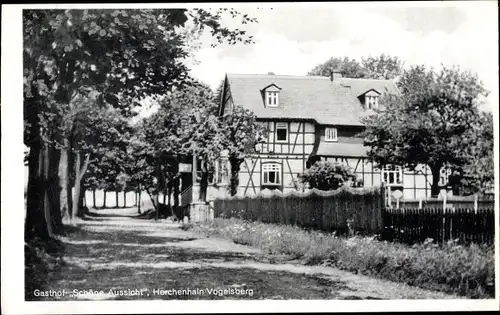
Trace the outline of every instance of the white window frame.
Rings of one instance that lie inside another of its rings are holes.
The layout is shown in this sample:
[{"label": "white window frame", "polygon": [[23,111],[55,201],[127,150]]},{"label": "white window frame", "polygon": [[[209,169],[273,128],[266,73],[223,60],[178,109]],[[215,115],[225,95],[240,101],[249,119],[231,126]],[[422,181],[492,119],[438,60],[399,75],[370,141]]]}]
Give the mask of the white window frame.
[{"label": "white window frame", "polygon": [[[216,183],[217,169],[217,163],[215,163],[212,169],[208,171],[209,175],[208,184],[211,185],[215,184]],[[201,165],[202,161],[201,159],[197,159],[197,163],[196,168],[197,172],[196,173],[196,183],[200,183],[201,181],[202,175],[203,173]],[[210,173],[212,173],[212,180],[210,180]]]},{"label": "white window frame", "polygon": [[[275,130],[274,135],[275,133],[275,142],[285,143],[288,142],[289,136],[289,134],[288,123],[278,122],[276,123],[275,124]],[[285,129],[286,131],[286,139],[284,140],[278,140],[278,128],[281,129]]]},{"label": "white window frame", "polygon": [[338,141],[337,134],[337,128],[333,127],[328,127],[326,128],[325,129],[325,141],[330,142],[336,142]]},{"label": "white window frame", "polygon": [[[218,160],[215,166],[215,183],[219,185],[225,185],[229,183],[230,171],[230,166],[229,162],[227,158],[223,158]],[[226,176],[224,176],[222,166],[224,166],[225,164],[227,172]]]},{"label": "white window frame", "polygon": [[[381,171],[381,178],[384,183],[391,186],[402,186],[403,184],[403,169],[401,166],[397,165],[384,165]],[[391,183],[390,178],[391,173],[393,176],[393,180]]]},{"label": "white window frame", "polygon": [[275,91],[266,91],[266,106],[269,107],[278,107],[279,105],[279,92]]},{"label": "white window frame", "polygon": [[442,169],[441,167],[440,173],[439,186],[443,187],[449,184],[449,178],[451,175],[451,169],[443,167]]},{"label": "white window frame", "polygon": [[[262,185],[269,186],[280,186],[282,185],[281,181],[282,181],[281,175],[282,177],[282,165],[278,163],[265,163],[263,164],[262,165],[262,173],[261,171],[262,179]],[[275,177],[276,181],[274,183],[269,181],[270,176],[268,174],[275,171],[276,175]]]},{"label": "white window frame", "polygon": [[378,108],[378,100],[379,96],[371,95],[366,95],[365,98],[366,108],[374,110],[372,109]]}]

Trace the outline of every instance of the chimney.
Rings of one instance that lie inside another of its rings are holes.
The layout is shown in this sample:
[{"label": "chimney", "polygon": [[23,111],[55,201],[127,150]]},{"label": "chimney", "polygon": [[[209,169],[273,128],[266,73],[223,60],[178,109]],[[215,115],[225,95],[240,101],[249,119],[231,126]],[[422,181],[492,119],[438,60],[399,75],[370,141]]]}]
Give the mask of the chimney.
[{"label": "chimney", "polygon": [[338,70],[334,70],[330,72],[330,80],[333,82],[339,80],[341,77],[342,79],[342,73]]}]

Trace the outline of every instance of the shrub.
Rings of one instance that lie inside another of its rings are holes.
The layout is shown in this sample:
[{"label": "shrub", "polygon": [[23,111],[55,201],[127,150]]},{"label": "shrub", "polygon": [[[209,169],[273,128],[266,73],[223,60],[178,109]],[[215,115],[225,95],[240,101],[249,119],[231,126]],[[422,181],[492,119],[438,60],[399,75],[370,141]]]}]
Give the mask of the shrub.
[{"label": "shrub", "polygon": [[374,236],[364,237],[357,235],[347,238],[338,237],[334,235],[316,231],[306,231],[297,227],[254,222],[250,223],[237,219],[224,219],[216,218],[211,224],[196,226],[195,231],[231,239],[236,243],[256,246],[271,254],[285,254],[295,258],[300,258],[307,264],[327,264],[348,271],[365,274],[424,288],[462,295],[472,298],[494,298],[494,246],[472,244],[468,246],[459,245],[455,242],[451,241],[441,246],[428,239],[424,243],[411,246],[379,240]]},{"label": "shrub", "polygon": [[356,176],[350,167],[341,164],[328,161],[318,161],[308,169],[301,175],[299,177],[300,182],[304,184],[308,184],[310,188],[316,188],[320,190],[335,190],[339,188],[349,181],[352,181],[352,186],[356,186]]}]

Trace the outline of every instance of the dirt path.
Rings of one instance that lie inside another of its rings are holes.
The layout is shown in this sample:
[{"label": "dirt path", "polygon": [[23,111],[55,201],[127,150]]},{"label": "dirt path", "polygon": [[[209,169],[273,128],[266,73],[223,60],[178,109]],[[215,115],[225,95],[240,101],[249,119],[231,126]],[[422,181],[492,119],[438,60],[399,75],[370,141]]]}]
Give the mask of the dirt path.
[{"label": "dirt path", "polygon": [[354,274],[328,267],[299,265],[285,262],[282,257],[268,255],[255,248],[235,244],[226,240],[205,237],[180,229],[179,225],[164,221],[157,222],[129,217],[136,214],[134,209],[100,210],[88,220],[78,224],[64,241],[66,247],[65,260],[67,264],[57,272],[49,274],[49,284],[42,293],[49,294],[57,292],[60,296],[40,296],[40,300],[91,300],[114,299],[448,299],[457,297]]}]

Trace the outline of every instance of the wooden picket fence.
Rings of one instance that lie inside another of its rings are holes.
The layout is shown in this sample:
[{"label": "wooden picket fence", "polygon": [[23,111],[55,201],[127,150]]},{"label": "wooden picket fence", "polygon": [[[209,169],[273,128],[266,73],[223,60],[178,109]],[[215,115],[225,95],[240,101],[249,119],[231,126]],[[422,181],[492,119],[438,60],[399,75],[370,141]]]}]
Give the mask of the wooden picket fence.
[{"label": "wooden picket fence", "polygon": [[390,201],[390,207],[419,209],[426,208],[471,208],[478,210],[493,208],[495,203],[494,197],[488,196],[482,196],[479,198],[476,194],[471,196],[446,196],[438,198],[409,199],[393,200]]},{"label": "wooden picket fence", "polygon": [[293,225],[305,228],[331,232],[335,231],[342,234],[348,231],[348,224],[355,230],[361,233],[372,234],[379,234],[383,231],[382,213],[385,205],[383,187],[375,188],[350,188],[344,187],[334,191],[322,191],[315,189],[304,192],[291,192],[283,195],[279,191],[269,192],[269,195],[261,194],[253,196],[218,199],[214,200],[214,216],[227,218],[234,217],[250,221],[258,221],[266,223]]},{"label": "wooden picket fence", "polygon": [[239,218],[250,221],[258,221],[266,223],[293,225],[308,229],[322,230],[329,233],[334,231],[340,234],[345,234],[350,230],[362,234],[378,235],[382,240],[402,242],[409,244],[422,242],[429,238],[440,244],[454,239],[463,244],[472,243],[493,243],[495,226],[494,207],[473,207],[461,208],[435,207],[413,208],[394,208],[386,207],[384,190],[384,186],[375,188],[341,188],[335,191],[322,191],[313,189],[304,193],[300,192],[293,192],[286,194],[276,191],[243,197],[232,197],[214,200],[214,218]]},{"label": "wooden picket fence", "polygon": [[487,208],[476,210],[472,208],[424,208],[420,209],[408,208],[394,209],[396,208],[386,208],[383,212],[384,231],[381,238],[390,241],[397,241],[410,244],[422,242],[429,238],[437,242],[442,243],[452,240],[458,240],[460,244],[477,243],[483,243],[492,244],[494,241],[495,223],[494,208]]}]

